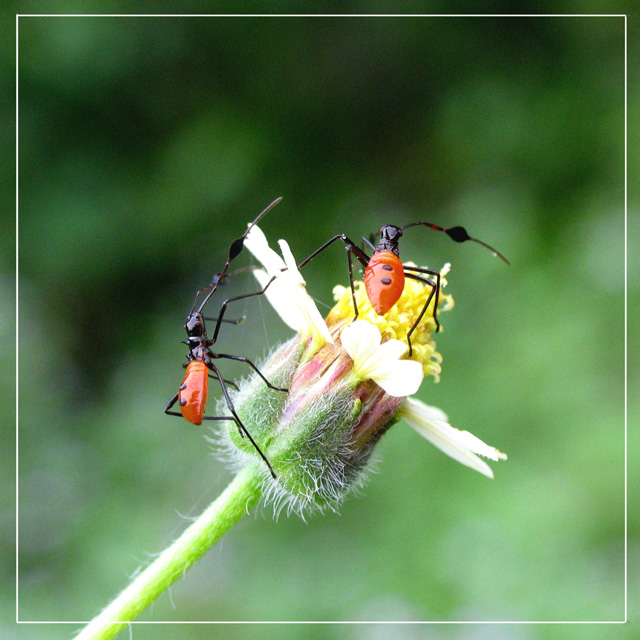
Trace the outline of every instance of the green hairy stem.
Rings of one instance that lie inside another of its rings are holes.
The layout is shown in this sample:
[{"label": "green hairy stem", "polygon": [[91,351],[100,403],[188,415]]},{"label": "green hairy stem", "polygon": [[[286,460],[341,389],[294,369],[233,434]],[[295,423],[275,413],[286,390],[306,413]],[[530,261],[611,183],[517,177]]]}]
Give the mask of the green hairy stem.
[{"label": "green hairy stem", "polygon": [[250,464],[241,470],[220,496],[191,524],[187,530],[149,565],[135,577],[131,584],[127,587],[97,616],[76,636],[76,640],[105,640],[113,637],[171,585],[193,564],[202,556],[244,515],[257,503],[261,496],[261,477],[258,466]]}]

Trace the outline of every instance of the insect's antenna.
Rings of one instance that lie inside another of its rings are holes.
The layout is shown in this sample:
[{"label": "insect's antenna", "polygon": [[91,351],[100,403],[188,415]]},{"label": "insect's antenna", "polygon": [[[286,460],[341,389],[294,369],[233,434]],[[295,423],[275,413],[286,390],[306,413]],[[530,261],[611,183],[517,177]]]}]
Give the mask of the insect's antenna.
[{"label": "insect's antenna", "polygon": [[[248,226],[246,230],[241,237],[233,241],[229,247],[229,252],[227,260],[221,272],[215,275],[210,290],[199,306],[198,311],[200,313],[208,301],[215,292],[226,274],[231,262],[240,254],[243,248],[245,239],[253,227],[273,208],[283,199],[279,197],[268,205]],[[197,299],[197,296],[192,306],[191,314],[193,312]]]},{"label": "insect's antenna", "polygon": [[477,243],[490,250],[493,254],[501,259],[508,265],[511,263],[497,250],[481,240],[471,237],[463,227],[459,226],[448,228],[444,228],[434,224],[425,222],[415,222],[399,227],[402,231],[407,228],[420,225],[428,227],[435,230],[444,232],[453,240],[459,243],[470,240]]}]

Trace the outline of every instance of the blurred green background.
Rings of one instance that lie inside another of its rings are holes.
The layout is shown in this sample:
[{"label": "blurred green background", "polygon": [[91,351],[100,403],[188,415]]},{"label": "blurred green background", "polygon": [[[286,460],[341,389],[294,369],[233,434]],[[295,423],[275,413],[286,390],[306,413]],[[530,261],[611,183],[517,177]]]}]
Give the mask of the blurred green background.
[{"label": "blurred green background", "polygon": [[[137,567],[166,546],[226,485],[232,476],[210,453],[205,430],[161,412],[183,377],[183,323],[195,291],[222,267],[229,242],[277,195],[285,199],[261,224],[270,239],[285,237],[300,260],[337,232],[357,239],[387,224],[426,220],[445,226],[460,224],[510,257],[510,268],[476,245],[459,245],[425,229],[413,229],[404,236],[400,256],[434,268],[452,262],[448,291],[457,301],[437,342],[444,359],[441,384],[426,380],[418,397],[447,411],[454,426],[468,430],[510,455],[490,481],[451,460],[401,423],[378,446],[380,463],[363,496],[347,501],[339,514],[272,520],[269,508],[250,515],[140,618],[149,621],[616,621],[624,618],[624,19],[610,18],[28,17],[19,19],[19,207],[20,620],[88,620],[124,586]],[[629,628],[616,625],[402,626],[260,627],[282,638],[574,638],[631,637]],[[218,350],[258,359],[290,333],[261,299],[236,307],[249,321],[224,331]],[[305,270],[310,291],[326,311],[334,284],[348,282],[344,251],[336,246]],[[134,638],[242,638],[252,633],[252,626],[137,626]],[[4,219],[3,298],[13,297],[12,221]],[[78,625],[20,626],[20,638],[67,638]],[[12,309],[4,305],[2,350],[9,360],[14,348]],[[7,555],[2,618],[13,619],[11,553]],[[3,375],[3,414],[13,414],[10,374]],[[230,295],[255,287],[249,277],[237,277],[224,291]],[[355,2],[343,8],[355,12],[380,10],[376,3]],[[231,362],[223,371],[233,378],[246,372]],[[112,3],[108,10],[128,12],[131,3]],[[272,5],[252,3],[242,9],[259,12]],[[276,9],[295,12],[299,5],[284,1]],[[10,533],[14,516],[6,515],[3,530]],[[0,634],[11,638],[17,628],[9,624]],[[211,10],[195,3],[180,10]],[[10,469],[13,448],[3,454]]]}]

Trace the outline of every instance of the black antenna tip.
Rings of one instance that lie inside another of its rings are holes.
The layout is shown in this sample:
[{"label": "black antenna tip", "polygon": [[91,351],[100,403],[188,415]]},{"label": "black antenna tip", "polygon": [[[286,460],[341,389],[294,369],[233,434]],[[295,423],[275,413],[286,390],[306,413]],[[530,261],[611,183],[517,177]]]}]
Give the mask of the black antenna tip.
[{"label": "black antenna tip", "polygon": [[230,246],[229,251],[229,256],[228,261],[230,262],[236,258],[241,252],[243,248],[245,238],[241,237],[233,241]]},{"label": "black antenna tip", "polygon": [[464,228],[460,226],[456,226],[445,230],[446,234],[453,240],[456,242],[465,242],[463,241],[473,240],[468,234]]}]

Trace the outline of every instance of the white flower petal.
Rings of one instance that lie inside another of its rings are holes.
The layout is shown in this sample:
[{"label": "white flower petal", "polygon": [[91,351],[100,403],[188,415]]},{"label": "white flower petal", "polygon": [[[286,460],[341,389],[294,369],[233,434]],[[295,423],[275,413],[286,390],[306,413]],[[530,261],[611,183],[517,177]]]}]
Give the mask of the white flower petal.
[{"label": "white flower petal", "polygon": [[286,268],[286,265],[280,256],[269,246],[268,241],[263,231],[255,224],[245,238],[244,245],[255,257],[259,261],[270,276],[274,276],[279,271]]},{"label": "white flower petal", "polygon": [[344,348],[353,360],[357,362],[362,360],[369,352],[379,348],[381,340],[381,336],[378,328],[366,321],[355,321],[343,329],[340,336],[341,341]]},{"label": "white flower petal", "polygon": [[423,380],[423,372],[421,364],[413,360],[397,360],[393,362],[386,363],[384,369],[369,376],[389,395],[395,397],[404,397],[417,392]]},{"label": "white flower petal", "polygon": [[[284,322],[294,331],[298,331],[304,324],[304,320],[297,305],[293,303],[284,286],[280,280],[276,279],[269,286],[265,291],[265,295],[272,306]],[[260,284],[264,288],[272,279],[263,269],[257,269],[252,272]]]},{"label": "white flower petal", "polygon": [[312,335],[315,346],[319,346],[325,342],[334,342],[329,330],[314,302],[306,292],[304,279],[300,273],[288,244],[283,240],[278,241],[285,260],[269,247],[266,237],[258,226],[254,225],[246,237],[244,244],[249,250],[262,264],[265,270],[257,270],[253,273],[264,288],[272,278],[276,278],[266,290],[266,296],[276,311],[288,326],[306,336]]},{"label": "white flower petal", "polygon": [[422,366],[418,362],[411,360],[400,360],[401,356],[407,351],[409,345],[397,340],[390,340],[381,345],[381,336],[377,327],[364,320],[359,320],[352,323],[341,332],[341,341],[344,348],[354,361],[354,369],[357,375],[363,379],[372,379],[388,394],[395,397],[402,397],[415,393],[423,380]]},{"label": "white flower petal", "polygon": [[506,459],[508,457],[496,449],[491,447],[469,432],[456,429],[442,419],[447,417],[438,409],[427,405],[413,398],[405,398],[400,408],[399,413],[415,430],[451,457],[488,477],[493,479],[493,473],[490,467],[483,461],[475,453],[494,460]]},{"label": "white flower petal", "polygon": [[383,354],[385,359],[400,359],[408,350],[408,344],[404,342],[395,339],[391,339],[382,344],[379,348],[379,352]]}]

